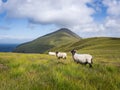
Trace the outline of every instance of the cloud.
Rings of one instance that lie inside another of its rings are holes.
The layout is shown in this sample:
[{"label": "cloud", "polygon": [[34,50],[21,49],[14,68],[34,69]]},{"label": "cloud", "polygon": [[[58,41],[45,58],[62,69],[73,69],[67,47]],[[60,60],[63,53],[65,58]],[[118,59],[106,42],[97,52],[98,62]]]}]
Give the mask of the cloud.
[{"label": "cloud", "polygon": [[106,20],[105,27],[106,25],[106,28],[112,29],[118,31],[120,31],[120,19],[119,18],[117,19],[112,18],[108,17]]},{"label": "cloud", "polygon": [[23,37],[17,37],[9,35],[0,35],[0,43],[8,43],[6,44],[13,43],[22,43],[33,40],[33,38]]},{"label": "cloud", "polygon": [[0,0],[0,7],[2,5],[2,1]]},{"label": "cloud", "polygon": [[0,39],[12,39],[21,40],[28,39],[32,39],[33,38],[24,37],[26,36],[22,37],[18,37],[20,36],[16,37],[9,35],[0,35]]},{"label": "cloud", "polygon": [[14,0],[9,0],[3,5],[4,9],[8,11],[7,13],[9,17],[26,18],[28,18],[31,22],[43,24],[55,24],[59,26],[63,26],[68,27],[72,25],[73,26],[81,24],[84,24],[93,22],[93,18],[91,16],[94,12],[94,10],[93,9],[86,6],[86,3],[88,3],[92,0],[58,0],[60,1],[52,0],[20,0],[18,1]]},{"label": "cloud", "polygon": [[[2,10],[6,10],[7,12],[7,17],[16,18],[26,18],[28,19],[30,23],[35,23],[46,25],[53,24],[57,26],[58,27],[66,27],[71,29],[77,32],[82,33],[91,33],[92,36],[92,32],[94,37],[95,33],[97,34],[95,35],[104,35],[112,32],[115,30],[119,31],[120,29],[119,24],[120,26],[120,19],[118,19],[118,17],[120,18],[120,1],[118,0],[95,0],[95,2],[92,1],[94,0],[7,0],[9,1],[2,3],[0,0],[0,7],[2,7]],[[103,10],[103,5],[107,7],[107,12],[106,12],[108,16],[105,17],[104,21],[100,23],[96,23],[93,16],[91,15],[93,15],[99,11]],[[34,29],[34,25],[30,24],[30,28]],[[87,6],[88,3],[93,6]]]},{"label": "cloud", "polygon": [[0,14],[2,11],[2,1],[0,0]]},{"label": "cloud", "polygon": [[10,27],[4,26],[0,26],[0,30],[10,30]]},{"label": "cloud", "polygon": [[108,8],[107,12],[110,16],[114,17],[112,16],[118,17],[116,16],[120,17],[120,0],[104,0],[104,2],[103,2]]},{"label": "cloud", "polygon": [[[105,20],[105,26],[107,30],[111,31],[112,34],[113,32],[117,34],[118,32],[119,34],[120,33],[120,5],[120,0],[104,0],[104,4],[108,7],[107,12],[108,15]],[[119,35],[120,38],[120,34]]]}]

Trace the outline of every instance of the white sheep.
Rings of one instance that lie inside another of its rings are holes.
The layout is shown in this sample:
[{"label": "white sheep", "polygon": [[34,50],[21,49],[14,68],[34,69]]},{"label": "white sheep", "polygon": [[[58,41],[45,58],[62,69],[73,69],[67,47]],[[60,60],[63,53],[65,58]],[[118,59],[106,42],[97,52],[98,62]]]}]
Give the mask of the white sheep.
[{"label": "white sheep", "polygon": [[57,56],[59,60],[61,58],[66,59],[67,57],[67,53],[61,52],[56,52],[56,58]]},{"label": "white sheep", "polygon": [[83,64],[87,65],[85,64],[89,64],[90,67],[92,67],[92,62],[93,64],[92,60],[92,56],[89,54],[78,54],[77,55],[76,50],[73,49],[71,52],[72,54],[72,56],[75,62]]},{"label": "white sheep", "polygon": [[55,56],[57,54],[54,52],[48,52],[49,55]]}]

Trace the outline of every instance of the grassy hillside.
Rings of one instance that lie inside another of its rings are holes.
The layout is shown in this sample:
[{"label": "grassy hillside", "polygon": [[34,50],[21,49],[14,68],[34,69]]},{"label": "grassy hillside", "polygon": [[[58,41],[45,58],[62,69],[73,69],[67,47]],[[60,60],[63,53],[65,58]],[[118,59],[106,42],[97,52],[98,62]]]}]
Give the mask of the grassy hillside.
[{"label": "grassy hillside", "polygon": [[108,53],[108,54],[110,53],[115,55],[119,53],[120,49],[120,38],[103,37],[97,37],[93,38],[88,38],[80,40],[78,42],[66,44],[56,48],[51,49],[51,51],[64,51],[68,52],[72,50],[72,49],[76,49],[79,53],[89,53],[93,54],[98,52],[99,55],[103,53],[104,52]]},{"label": "grassy hillside", "polygon": [[19,45],[14,51],[15,52],[30,53],[43,53],[48,50],[54,47],[57,47],[62,45],[65,44],[78,41],[79,39],[80,41],[80,37],[71,31],[65,28],[63,28],[57,31],[46,35],[38,38],[30,42]]},{"label": "grassy hillside", "polygon": [[111,57],[105,57],[106,53],[103,52],[100,56],[96,53],[93,54],[94,58],[94,61],[93,68],[89,68],[89,66],[85,66],[78,64],[76,64],[72,59],[70,54],[66,60],[57,60],[55,56],[50,56],[43,54],[26,54],[6,53],[0,53],[0,90],[119,90],[120,88],[120,52],[114,57],[110,52],[109,55]]}]

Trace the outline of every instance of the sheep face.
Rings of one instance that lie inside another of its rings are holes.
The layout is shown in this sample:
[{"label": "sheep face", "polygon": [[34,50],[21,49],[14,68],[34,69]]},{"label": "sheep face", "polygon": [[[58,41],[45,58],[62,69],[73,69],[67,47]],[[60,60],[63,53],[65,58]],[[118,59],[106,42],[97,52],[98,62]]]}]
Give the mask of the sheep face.
[{"label": "sheep face", "polygon": [[58,52],[57,50],[56,54],[60,53]]},{"label": "sheep face", "polygon": [[73,49],[71,52],[73,56],[76,52],[77,51]]}]

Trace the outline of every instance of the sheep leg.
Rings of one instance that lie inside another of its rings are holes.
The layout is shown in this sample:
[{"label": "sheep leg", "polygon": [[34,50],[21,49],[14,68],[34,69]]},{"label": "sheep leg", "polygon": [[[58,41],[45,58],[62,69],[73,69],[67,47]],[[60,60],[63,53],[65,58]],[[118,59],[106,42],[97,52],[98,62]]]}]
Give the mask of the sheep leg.
[{"label": "sheep leg", "polygon": [[93,59],[91,59],[91,63],[93,64]]},{"label": "sheep leg", "polygon": [[75,62],[78,64],[79,64],[79,62]]},{"label": "sheep leg", "polygon": [[84,65],[85,65],[89,62],[85,62]]},{"label": "sheep leg", "polygon": [[60,59],[60,57],[57,58]]},{"label": "sheep leg", "polygon": [[89,62],[89,67],[92,68],[92,64],[90,63]]}]

